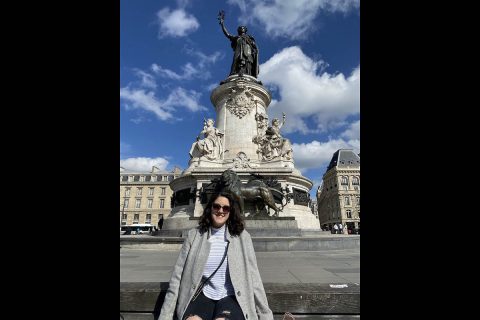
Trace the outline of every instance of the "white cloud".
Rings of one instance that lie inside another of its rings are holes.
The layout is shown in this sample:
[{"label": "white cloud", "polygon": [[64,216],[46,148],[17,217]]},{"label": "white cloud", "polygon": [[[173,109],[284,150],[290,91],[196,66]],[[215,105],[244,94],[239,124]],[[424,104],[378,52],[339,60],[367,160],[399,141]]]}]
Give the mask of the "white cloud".
[{"label": "white cloud", "polygon": [[315,140],[309,143],[293,144],[292,146],[295,163],[295,167],[302,171],[304,171],[308,169],[317,168],[328,165],[335,151],[339,149],[354,149],[357,154],[360,146],[358,140],[353,140],[347,141],[340,139],[336,139],[323,143],[319,142]]},{"label": "white cloud", "polygon": [[353,140],[359,140],[360,138],[360,120],[357,121],[352,123],[351,123],[347,130],[340,135],[342,137]]},{"label": "white cloud", "polygon": [[199,59],[198,67],[204,71],[206,71],[204,69],[210,65],[214,64],[217,61],[223,58],[224,54],[218,51],[217,51],[210,55],[205,55],[203,52],[196,50],[188,52],[191,54],[198,57]]},{"label": "white cloud", "polygon": [[213,83],[212,83],[206,86],[206,90],[210,92],[214,90],[215,88],[219,86],[219,83],[217,82]]},{"label": "white cloud", "polygon": [[141,79],[141,83],[140,85],[145,88],[147,88],[156,89],[157,85],[155,80],[153,76],[150,74],[143,71],[139,69],[134,68],[134,71],[135,75]]},{"label": "white cloud", "polygon": [[206,108],[199,104],[201,93],[191,90],[186,90],[180,87],[174,89],[165,100],[159,100],[153,91],[146,91],[142,89],[132,89],[128,87],[120,88],[120,97],[131,104],[126,104],[126,110],[137,109],[142,109],[146,111],[152,112],[161,120],[168,120],[173,118],[174,107],[184,107],[193,112],[202,110],[206,110]]},{"label": "white cloud", "polygon": [[145,122],[150,122],[151,120],[150,118],[140,115],[135,118],[131,118],[130,121],[136,124],[139,124]]},{"label": "white cloud", "polygon": [[158,76],[175,80],[188,80],[193,79],[197,72],[196,71],[191,64],[192,63],[188,63],[182,67],[183,73],[184,74],[180,74],[173,71],[172,70],[163,68],[162,66],[154,63],[151,67],[152,71],[156,73]]},{"label": "white cloud", "polygon": [[176,3],[177,1],[177,6],[183,9],[188,5],[189,5],[190,0],[177,0]]},{"label": "white cloud", "polygon": [[161,120],[167,120],[173,117],[172,113],[173,109],[160,101],[155,97],[155,93],[151,91],[146,92],[145,90],[141,89],[130,89],[129,87],[125,87],[120,89],[120,97],[129,102],[133,105],[127,105],[127,110],[134,109],[141,109],[152,112]]},{"label": "white cloud", "polygon": [[210,65],[215,63],[218,59],[224,57],[219,51],[215,52],[211,55],[206,55],[200,51],[194,51],[188,48],[187,53],[196,57],[200,59],[196,66],[189,62],[181,67],[183,73],[178,73],[172,70],[164,68],[162,66],[155,63],[151,65],[151,70],[157,75],[161,77],[170,79],[175,80],[191,80],[195,78],[208,79],[212,76],[208,68]]},{"label": "white cloud", "polygon": [[189,33],[196,31],[200,26],[196,18],[192,14],[188,14],[185,10],[181,9],[177,9],[172,11],[167,7],[157,12],[158,21],[160,26],[159,31],[158,37],[161,38],[168,36],[175,37],[181,37],[185,36]]},{"label": "white cloud", "polygon": [[173,106],[181,106],[185,107],[193,112],[204,110],[208,110],[203,106],[198,103],[202,94],[193,90],[186,90],[178,86],[176,89],[172,91],[165,102],[166,105]]},{"label": "white cloud", "polygon": [[120,161],[120,166],[127,170],[134,171],[142,171],[147,172],[151,171],[153,166],[157,167],[161,170],[165,170],[169,162],[164,158],[158,157],[156,158],[138,157],[136,158],[128,158]]},{"label": "white cloud", "polygon": [[339,12],[346,13],[359,8],[359,0],[298,0],[294,1],[288,0],[228,0],[228,3],[239,7],[241,12],[240,23],[259,23],[271,37],[286,37],[292,39],[300,39],[304,38],[320,24],[314,21],[320,12]]},{"label": "white cloud", "polygon": [[[283,111],[287,116],[287,121],[283,129],[285,133],[296,131],[304,133],[323,131],[345,125],[345,119],[349,116],[359,114],[360,107],[360,66],[354,69],[351,74],[347,77],[340,73],[333,75],[325,72],[319,74],[325,64],[322,60],[316,61],[305,55],[298,46],[292,46],[284,49],[273,56],[266,62],[260,66],[259,78],[266,85],[277,89],[281,100],[273,100],[269,108],[269,113],[274,117],[280,117]],[[314,122],[316,127],[310,129],[304,119],[311,118]]]}]

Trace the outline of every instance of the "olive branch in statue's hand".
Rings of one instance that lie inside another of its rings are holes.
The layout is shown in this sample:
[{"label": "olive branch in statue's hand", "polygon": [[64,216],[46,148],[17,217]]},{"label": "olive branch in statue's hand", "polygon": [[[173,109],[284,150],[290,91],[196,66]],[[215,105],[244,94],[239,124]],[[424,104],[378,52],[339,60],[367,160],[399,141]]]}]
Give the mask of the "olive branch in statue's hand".
[{"label": "olive branch in statue's hand", "polygon": [[225,16],[225,12],[222,10],[220,10],[217,18],[218,18],[220,24],[222,24],[224,22]]}]

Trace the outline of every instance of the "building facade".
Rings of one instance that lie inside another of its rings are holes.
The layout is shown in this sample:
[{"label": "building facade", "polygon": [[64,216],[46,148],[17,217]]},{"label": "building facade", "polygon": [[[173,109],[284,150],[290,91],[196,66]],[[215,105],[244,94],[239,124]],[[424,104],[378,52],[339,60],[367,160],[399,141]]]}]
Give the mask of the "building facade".
[{"label": "building facade", "polygon": [[151,224],[157,226],[159,220],[162,215],[167,220],[171,210],[171,200],[173,193],[169,185],[170,182],[181,174],[181,169],[176,168],[170,172],[160,170],[154,166],[150,172],[136,172],[126,170],[120,166],[120,225],[147,224]]},{"label": "building facade", "polygon": [[321,186],[317,189],[317,202],[318,212],[321,228],[324,230],[332,230],[335,224],[341,224],[348,227],[350,233],[357,233],[360,229],[360,155],[355,154],[352,149],[340,149],[335,152],[325,173],[323,179]]}]

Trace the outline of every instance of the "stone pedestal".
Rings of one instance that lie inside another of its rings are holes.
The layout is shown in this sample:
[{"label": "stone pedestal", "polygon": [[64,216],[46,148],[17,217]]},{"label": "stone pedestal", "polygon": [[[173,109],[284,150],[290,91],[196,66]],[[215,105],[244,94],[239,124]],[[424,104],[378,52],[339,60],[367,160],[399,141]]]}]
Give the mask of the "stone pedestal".
[{"label": "stone pedestal", "polygon": [[[254,174],[260,175],[266,179],[271,178],[278,181],[288,202],[284,201],[283,211],[279,213],[279,217],[293,217],[296,226],[292,225],[284,228],[308,230],[320,230],[320,225],[308,206],[307,196],[313,184],[310,180],[301,175],[300,171],[295,168],[293,158],[279,156],[266,160],[259,145],[255,141],[255,137],[265,133],[267,122],[267,108],[271,101],[271,93],[253,77],[233,75],[229,77],[211,93],[211,99],[216,111],[217,117],[214,126],[224,134],[222,142],[225,152],[216,159],[208,159],[204,157],[198,157],[190,159],[189,166],[180,177],[169,183],[174,192],[175,204],[169,217],[164,224],[164,229],[176,228],[185,229],[191,226],[190,217],[198,217],[202,215],[205,203],[202,203],[201,194],[215,178],[219,178],[225,170],[230,169],[235,171],[244,184]],[[256,221],[258,228],[266,228],[271,225],[273,220],[269,221]],[[252,214],[246,210],[246,216]]]}]

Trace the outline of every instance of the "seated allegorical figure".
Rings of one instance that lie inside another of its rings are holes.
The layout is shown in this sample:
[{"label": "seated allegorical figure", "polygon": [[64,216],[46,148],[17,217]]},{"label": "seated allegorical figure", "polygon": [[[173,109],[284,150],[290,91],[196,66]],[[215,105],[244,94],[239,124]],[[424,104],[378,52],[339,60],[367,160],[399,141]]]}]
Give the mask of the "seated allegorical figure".
[{"label": "seated allegorical figure", "polygon": [[[214,160],[221,159],[224,151],[222,142],[222,138],[224,134],[218,129],[214,127],[214,119],[209,119],[204,121],[204,125],[203,129],[197,137],[197,141],[193,143],[191,148],[189,154],[191,158],[199,158],[203,157],[209,160]],[[204,139],[200,139],[200,135],[204,134]]]},{"label": "seated allegorical figure", "polygon": [[280,157],[286,160],[291,160],[293,151],[289,140],[281,136],[280,131],[281,128],[285,122],[286,115],[283,113],[283,120],[280,124],[280,120],[277,118],[272,119],[272,125],[267,128],[264,135],[260,136],[257,136],[254,142],[260,144],[260,151],[264,160],[271,160]]}]

